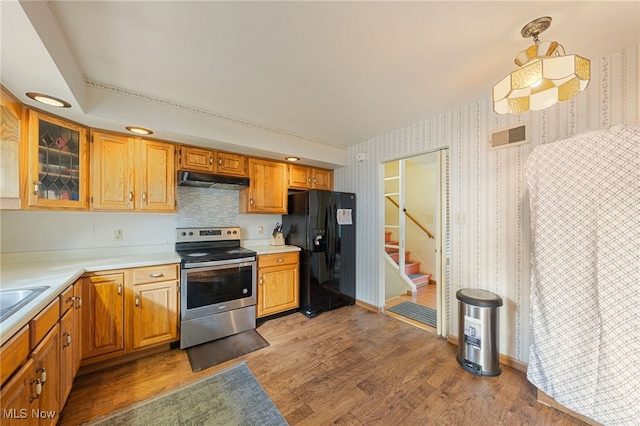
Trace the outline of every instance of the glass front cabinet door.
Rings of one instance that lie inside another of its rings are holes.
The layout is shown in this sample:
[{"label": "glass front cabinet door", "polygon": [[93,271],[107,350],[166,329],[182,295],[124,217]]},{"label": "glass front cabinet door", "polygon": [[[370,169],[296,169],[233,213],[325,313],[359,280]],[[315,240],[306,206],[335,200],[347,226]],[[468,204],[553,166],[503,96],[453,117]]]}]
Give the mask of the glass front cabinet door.
[{"label": "glass front cabinet door", "polygon": [[29,110],[28,175],[27,183],[28,205],[32,207],[42,207],[80,209],[88,209],[88,152],[87,129],[79,125],[33,110]]}]

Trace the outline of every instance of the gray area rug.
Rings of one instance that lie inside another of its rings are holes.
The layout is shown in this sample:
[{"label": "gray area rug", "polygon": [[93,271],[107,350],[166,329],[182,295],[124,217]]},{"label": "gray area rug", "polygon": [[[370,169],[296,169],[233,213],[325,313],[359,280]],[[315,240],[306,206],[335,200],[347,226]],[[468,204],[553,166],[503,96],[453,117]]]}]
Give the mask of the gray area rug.
[{"label": "gray area rug", "polygon": [[436,328],[437,324],[437,315],[436,310],[411,302],[406,301],[387,309],[390,311],[403,316]]},{"label": "gray area rug", "polygon": [[244,425],[248,426],[261,425],[289,425],[243,361],[229,368],[202,379],[133,406],[87,423],[91,426],[100,425],[164,425],[168,426],[179,425]]}]

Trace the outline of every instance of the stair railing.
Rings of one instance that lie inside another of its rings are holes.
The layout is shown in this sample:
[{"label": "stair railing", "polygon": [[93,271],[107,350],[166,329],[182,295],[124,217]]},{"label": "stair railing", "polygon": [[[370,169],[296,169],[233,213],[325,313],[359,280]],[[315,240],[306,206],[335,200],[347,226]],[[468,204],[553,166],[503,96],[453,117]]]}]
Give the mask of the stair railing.
[{"label": "stair railing", "polygon": [[[421,230],[431,239],[435,239],[434,238],[433,234],[415,219],[410,213],[405,210],[405,214],[407,218],[408,218]],[[387,199],[399,209],[400,208],[397,202],[390,197],[391,196],[386,196]]]}]

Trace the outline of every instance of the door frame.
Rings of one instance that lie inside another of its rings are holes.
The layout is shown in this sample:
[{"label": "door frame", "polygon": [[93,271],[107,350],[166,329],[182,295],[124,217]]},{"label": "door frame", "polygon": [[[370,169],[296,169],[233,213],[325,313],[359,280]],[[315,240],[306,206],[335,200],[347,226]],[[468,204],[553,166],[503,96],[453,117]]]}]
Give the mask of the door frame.
[{"label": "door frame", "polygon": [[[448,285],[449,277],[448,268],[449,264],[448,251],[450,226],[449,207],[449,166],[449,150],[447,146],[439,149],[424,152],[407,157],[387,160],[379,164],[380,187],[379,196],[381,201],[379,212],[380,234],[379,238],[380,280],[379,296],[384,310],[385,290],[386,285],[384,272],[385,262],[385,207],[386,203],[385,194],[385,164],[392,161],[409,160],[414,157],[432,153],[437,153],[436,193],[433,195],[436,197],[435,238],[436,251],[435,255],[436,263],[435,273],[436,287],[437,319],[436,334],[447,338],[449,325],[448,310]],[[404,193],[400,198],[404,201]],[[404,188],[404,182],[399,185]],[[404,216],[401,211],[400,217]],[[401,252],[405,251],[402,246]],[[405,206],[401,205],[401,209]]]}]

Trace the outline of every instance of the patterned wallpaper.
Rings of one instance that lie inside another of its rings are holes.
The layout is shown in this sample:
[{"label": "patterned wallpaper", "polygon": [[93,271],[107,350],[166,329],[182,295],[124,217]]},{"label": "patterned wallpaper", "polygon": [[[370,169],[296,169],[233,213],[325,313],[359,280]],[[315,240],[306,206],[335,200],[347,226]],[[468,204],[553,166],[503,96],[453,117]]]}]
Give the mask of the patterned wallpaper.
[{"label": "patterned wallpaper", "polygon": [[[530,233],[528,194],[523,168],[528,155],[535,146],[564,139],[569,136],[622,123],[634,123],[638,118],[638,46],[591,61],[591,80],[587,89],[575,98],[547,109],[518,115],[498,115],[493,112],[491,99],[487,98],[349,147],[348,166],[334,171],[335,190],[355,192],[358,196],[359,226],[357,232],[358,261],[357,266],[357,299],[376,306],[384,306],[383,217],[382,213],[383,175],[382,162],[448,147],[450,156],[450,206],[452,219],[459,213],[467,214],[467,222],[463,224],[451,223],[451,277],[448,288],[449,334],[457,335],[457,308],[456,291],[461,288],[477,288],[489,290],[501,296],[505,304],[500,309],[500,352],[523,362],[528,362],[529,347]],[[488,139],[490,131],[522,123],[528,124],[530,143],[496,150],[490,149]],[[358,153],[367,153],[366,161],[356,162],[355,158]]]}]

